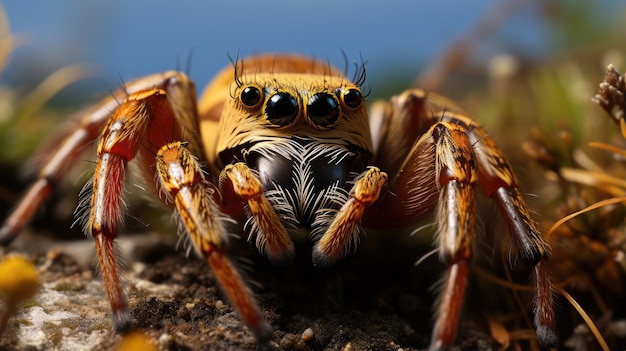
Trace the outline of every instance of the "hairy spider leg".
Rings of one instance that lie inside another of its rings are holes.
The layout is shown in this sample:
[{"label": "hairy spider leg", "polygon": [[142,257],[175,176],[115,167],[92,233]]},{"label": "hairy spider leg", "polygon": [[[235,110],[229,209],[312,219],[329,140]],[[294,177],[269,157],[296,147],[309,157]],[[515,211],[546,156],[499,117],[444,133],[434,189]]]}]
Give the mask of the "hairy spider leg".
[{"label": "hairy spider leg", "polygon": [[113,313],[113,322],[115,330],[122,331],[130,329],[131,319],[126,297],[121,282],[113,241],[117,236],[124,217],[124,188],[127,163],[135,157],[139,147],[153,120],[171,118],[172,111],[167,102],[165,91],[155,88],[131,94],[114,113],[103,130],[97,149],[98,158],[93,178],[85,187],[80,205],[87,216],[83,215],[84,231],[94,237],[99,265]]},{"label": "hairy spider leg", "polygon": [[[154,157],[159,147],[172,140],[180,140],[183,129],[189,128],[187,121],[192,120],[195,115],[195,90],[190,80],[181,73],[171,72],[155,77],[153,81],[137,81],[145,87],[149,83],[148,88],[131,93],[114,111],[101,132],[97,148],[97,159],[93,178],[83,189],[77,210],[77,214],[83,225],[84,232],[94,238],[99,265],[113,313],[113,326],[118,331],[130,330],[131,320],[126,297],[122,285],[114,245],[114,240],[118,234],[124,218],[124,189],[128,163],[140,152],[139,162],[144,162],[142,169],[153,178],[155,173]],[[177,101],[173,103],[168,99],[172,95],[187,96],[186,101]]]},{"label": "hairy spider leg", "polygon": [[168,201],[174,203],[176,208],[176,213],[182,228],[186,232],[198,254],[207,260],[221,287],[244,322],[260,342],[268,341],[272,335],[272,327],[264,318],[249,288],[245,285],[242,277],[228,257],[225,248],[228,238],[227,225],[234,221],[224,215],[215,200],[216,190],[205,178],[196,158],[179,141],[164,145],[157,153],[157,171],[162,190]]},{"label": "hairy spider leg", "polygon": [[260,253],[267,257],[270,262],[277,265],[284,265],[292,262],[295,255],[295,247],[293,242],[279,218],[274,208],[269,202],[264,194],[261,182],[257,174],[243,162],[239,162],[234,164],[228,165],[223,170],[220,175],[220,188],[223,191],[232,189],[236,195],[246,202],[248,210],[259,228],[256,239],[256,246]]},{"label": "hairy spider leg", "polygon": [[[442,228],[447,223],[439,222],[439,248],[444,262],[449,261],[451,256],[456,265],[449,268],[447,282],[456,281],[460,286],[456,288],[449,284],[451,291],[444,287],[442,294],[442,304],[431,342],[431,348],[436,349],[451,345],[458,321],[457,317],[444,322],[446,314],[461,308],[467,265],[465,254],[454,254],[453,246],[446,245],[456,241],[460,236],[445,234],[445,230],[453,228],[454,219],[444,216],[460,216],[457,221],[465,220],[467,233],[461,235],[463,243],[473,241],[474,229],[468,227],[476,221],[454,211],[470,211],[474,217],[474,197],[468,191],[475,186],[465,186],[462,194],[451,188],[463,183],[453,179],[461,174],[456,171],[450,173],[450,165],[464,158],[467,163],[471,158],[478,175],[476,182],[480,188],[498,204],[501,214],[505,219],[515,246],[526,264],[533,267],[533,276],[536,289],[534,314],[538,340],[545,346],[556,345],[551,279],[547,267],[549,248],[539,232],[527,206],[518,189],[518,184],[511,167],[493,141],[479,125],[468,117],[453,103],[441,97],[418,90],[410,90],[391,99],[388,104],[376,107],[372,120],[376,122],[373,129],[373,137],[379,141],[376,150],[375,163],[391,174],[389,194],[369,208],[363,218],[365,224],[374,227],[384,227],[409,225],[437,207],[439,220],[451,222],[448,228]],[[434,126],[445,126],[455,137],[441,139],[443,128]],[[457,209],[447,208],[441,202],[451,204],[456,201],[464,202]],[[447,159],[454,162],[442,166],[441,155],[446,153],[452,153]],[[448,140],[446,148],[436,148],[436,143]],[[436,328],[449,328],[445,332]],[[448,178],[451,182],[441,182]],[[444,327],[445,323],[455,323]]]},{"label": "hairy spider leg", "polygon": [[366,208],[378,200],[382,190],[388,179],[387,174],[376,167],[371,167],[358,177],[350,192],[350,198],[344,203],[335,216],[329,227],[316,244],[313,249],[312,259],[315,265],[324,267],[331,266],[344,257],[348,253],[349,249],[354,247],[358,241],[358,228],[361,224],[361,220]]},{"label": "hairy spider leg", "polygon": [[99,136],[104,126],[123,100],[130,94],[149,88],[162,85],[180,74],[174,71],[161,74],[155,74],[125,84],[124,89],[117,91],[96,106],[88,108],[76,114],[59,129],[49,142],[45,143],[38,152],[37,156],[31,159],[46,161],[36,163],[32,166],[38,170],[37,178],[21,198],[0,228],[0,245],[8,245],[22,230],[30,221],[36,212],[42,205],[67,174],[67,172],[78,164],[81,156],[89,148],[85,147]]},{"label": "hairy spider leg", "polygon": [[[476,145],[475,150],[479,168],[479,184],[484,193],[495,201],[508,225],[509,231],[518,253],[526,265],[534,267],[532,276],[535,287],[534,310],[534,322],[539,342],[546,347],[553,347],[557,345],[558,339],[554,330],[555,324],[553,301],[553,288],[548,267],[548,263],[550,248],[537,228],[536,222],[532,219],[530,210],[519,190],[518,182],[508,162],[500,150],[482,128],[471,126],[467,126],[467,133],[472,144]],[[451,114],[450,121],[463,120]]]}]

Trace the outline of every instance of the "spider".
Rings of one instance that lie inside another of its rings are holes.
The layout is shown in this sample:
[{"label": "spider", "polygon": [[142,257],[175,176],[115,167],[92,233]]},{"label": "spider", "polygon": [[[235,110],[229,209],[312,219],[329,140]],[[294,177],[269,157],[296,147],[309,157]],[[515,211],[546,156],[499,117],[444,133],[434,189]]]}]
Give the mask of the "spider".
[{"label": "spider", "polygon": [[277,266],[291,263],[296,250],[291,236],[300,228],[308,228],[314,266],[329,267],[346,256],[357,244],[363,227],[390,229],[409,226],[434,210],[438,226],[435,242],[440,258],[447,266],[431,337],[431,350],[447,349],[454,345],[475,237],[475,192],[476,186],[495,201],[524,263],[533,268],[535,295],[535,322],[538,340],[545,345],[556,345],[550,276],[547,267],[549,249],[531,217],[509,163],[483,128],[449,100],[420,90],[408,90],[386,101],[373,104],[368,111],[362,89],[366,73],[361,65],[352,82],[342,72],[322,61],[296,55],[265,54],[236,60],[211,82],[197,102],[194,83],[183,73],[174,71],[152,75],[132,82],[84,114],[77,128],[58,132],[59,146],[50,151],[36,179],[0,229],[0,242],[7,245],[23,228],[67,170],[74,166],[85,145],[97,139],[97,158],[94,174],[81,193],[77,213],[86,234],[94,237],[98,260],[112,312],[114,329],[121,332],[131,328],[131,318],[113,246],[124,215],[124,186],[128,163],[134,163],[163,201],[170,206],[197,253],[206,259],[229,301],[261,345],[272,337],[272,327],[265,319],[250,289],[226,253],[233,221],[238,222],[260,253]]}]

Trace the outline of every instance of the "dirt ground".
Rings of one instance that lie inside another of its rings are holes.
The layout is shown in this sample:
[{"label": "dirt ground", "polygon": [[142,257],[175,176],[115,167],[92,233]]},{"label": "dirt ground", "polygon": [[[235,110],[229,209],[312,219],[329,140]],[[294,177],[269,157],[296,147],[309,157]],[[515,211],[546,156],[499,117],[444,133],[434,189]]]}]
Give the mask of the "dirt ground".
[{"label": "dirt ground", "polygon": [[[221,294],[206,262],[194,257],[187,257],[182,248],[176,248],[177,237],[149,233],[125,236],[119,245],[126,264],[126,284],[133,321],[133,328],[145,332],[161,350],[420,350],[428,347],[434,301],[431,288],[439,279],[442,267],[434,256],[415,267],[414,262],[426,252],[396,241],[366,238],[354,254],[330,269],[315,269],[310,262],[310,244],[304,243],[297,247],[296,263],[286,268],[274,267],[247,247],[246,243],[233,247],[234,256],[242,257],[240,266],[245,267],[262,309],[275,330],[269,346],[260,348]],[[11,252],[26,252],[36,263],[42,273],[42,288],[35,300],[27,303],[19,314],[11,320],[7,332],[0,341],[0,350],[112,350],[121,338],[111,331],[110,312],[103,285],[94,270],[94,251],[91,239],[62,242],[24,232],[12,245]],[[487,305],[479,291],[470,288],[464,320],[459,332],[458,350],[497,350],[499,345],[488,335],[483,309],[476,306]]]}]

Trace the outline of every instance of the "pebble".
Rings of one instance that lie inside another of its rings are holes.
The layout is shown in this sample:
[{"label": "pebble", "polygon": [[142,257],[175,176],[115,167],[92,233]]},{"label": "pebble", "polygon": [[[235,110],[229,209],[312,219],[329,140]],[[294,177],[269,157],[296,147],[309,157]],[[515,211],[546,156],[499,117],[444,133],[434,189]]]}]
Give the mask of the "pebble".
[{"label": "pebble", "polygon": [[310,328],[305,329],[302,334],[301,336],[301,340],[305,342],[309,342],[314,339],[314,334],[313,330],[309,327]]}]

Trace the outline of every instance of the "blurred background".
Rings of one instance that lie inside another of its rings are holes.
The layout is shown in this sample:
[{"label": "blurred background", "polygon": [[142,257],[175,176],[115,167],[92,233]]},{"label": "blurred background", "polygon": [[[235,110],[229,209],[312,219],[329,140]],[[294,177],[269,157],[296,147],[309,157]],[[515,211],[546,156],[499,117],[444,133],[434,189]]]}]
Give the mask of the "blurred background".
[{"label": "blurred background", "polygon": [[[186,65],[188,57],[192,55],[191,74],[202,86],[221,68],[229,63],[227,55],[247,55],[260,52],[298,52],[329,60],[343,66],[342,50],[350,60],[366,59],[373,78],[390,71],[401,76],[416,76],[425,65],[433,60],[469,29],[488,11],[501,2],[492,0],[465,1],[453,0],[426,2],[393,0],[381,1],[344,1],[320,0],[313,2],[273,1],[229,1],[207,2],[154,0],[149,5],[140,1],[87,2],[79,0],[63,0],[54,2],[8,1],[4,4],[13,32],[20,36],[20,46],[14,53],[12,63],[4,78],[18,85],[26,68],[31,73],[45,74],[71,63],[94,63],[106,84],[118,84],[118,76],[127,79]],[[557,34],[547,17],[551,16],[549,7],[533,1],[517,1],[512,3],[524,3],[502,26],[474,49],[478,59],[485,59],[494,54],[509,52],[537,56],[556,50]],[[598,6],[598,16],[610,15],[619,1]]]},{"label": "blurred background", "polygon": [[[235,1],[206,2],[153,0],[149,2],[113,0],[102,2],[78,0],[36,1],[3,1],[8,27],[2,27],[0,93],[0,215],[4,216],[27,184],[16,171],[56,125],[80,107],[100,99],[130,80],[151,73],[175,69],[188,71],[200,90],[232,57],[264,52],[295,52],[325,59],[339,67],[352,64],[367,61],[367,84],[371,89],[370,99],[388,97],[413,85],[437,91],[461,102],[485,127],[508,155],[521,180],[522,191],[538,195],[529,198],[545,231],[563,216],[601,200],[622,194],[563,176],[562,169],[598,169],[614,179],[626,176],[623,157],[588,147],[589,141],[602,141],[624,149],[624,139],[608,117],[591,100],[609,62],[622,71],[626,71],[626,6],[622,0],[589,1],[585,0],[476,0],[408,1],[397,0]],[[555,281],[576,293],[613,347],[624,347],[626,336],[624,297],[625,249],[623,204],[606,207],[605,212],[576,219],[576,224],[553,234]],[[590,350],[599,348],[588,330],[575,334],[581,317],[563,302],[563,342],[575,350]],[[49,216],[65,218],[58,227],[68,228],[77,197],[73,195],[54,206],[47,219],[33,224],[51,232]],[[626,195],[626,184],[617,186]],[[539,158],[539,150],[550,157]]]},{"label": "blurred background", "polygon": [[366,59],[369,75],[373,82],[391,78],[409,82],[461,38],[487,22],[493,22],[471,46],[468,63],[483,67],[495,55],[510,54],[523,59],[540,60],[554,54],[588,45],[598,47],[602,32],[624,21],[623,6],[621,0],[589,1],[478,0],[408,1],[397,0],[375,1],[349,1],[318,0],[314,2],[275,1],[269,2],[248,0],[208,2],[155,0],[150,2],[116,0],[104,2],[73,0],[42,2],[25,0],[3,2],[11,28],[19,40],[10,62],[2,77],[2,81],[19,88],[27,88],[55,70],[72,63],[92,63],[96,77],[95,88],[108,90],[119,85],[120,81],[179,67],[184,70],[191,56],[190,73],[200,86],[204,86],[216,72],[229,63],[228,56],[247,55],[263,52],[296,52],[326,59],[339,66],[344,65],[343,51],[351,62]]},{"label": "blurred background", "polygon": [[[9,117],[16,106],[20,115],[34,115],[43,131],[50,130],[44,121],[59,122],[52,117],[44,119],[46,107],[69,109],[98,100],[127,81],[148,74],[174,69],[187,70],[200,91],[220,69],[230,64],[229,57],[242,56],[265,52],[294,52],[315,56],[349,71],[355,63],[367,62],[367,84],[371,91],[370,99],[388,97],[412,85],[442,93],[461,102],[487,126],[491,128],[495,107],[485,101],[484,93],[493,88],[493,79],[507,78],[555,63],[585,63],[595,75],[591,79],[601,76],[607,60],[622,60],[617,54],[624,46],[626,15],[622,1],[540,0],[449,0],[426,2],[393,0],[379,1],[346,1],[320,0],[313,2],[271,1],[204,2],[153,0],[149,5],[139,1],[109,1],[105,3],[74,0],[43,2],[25,0],[3,2],[12,38],[4,43],[0,86],[6,88],[0,96],[0,107],[6,108],[0,123],[13,123]],[[12,159],[24,157],[19,151],[32,152],[32,146],[17,147],[11,143],[5,145]],[[531,115],[541,124],[554,123],[555,117]],[[48,77],[60,70],[55,80],[37,90]],[[13,133],[6,133],[5,142],[13,141]],[[582,86],[565,84],[572,89]]]}]

